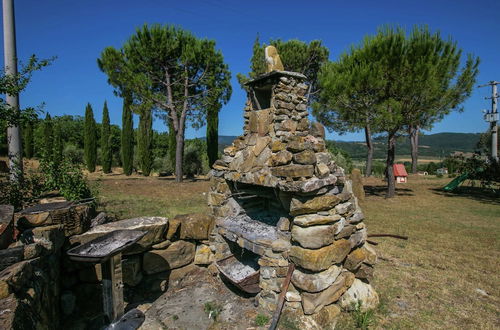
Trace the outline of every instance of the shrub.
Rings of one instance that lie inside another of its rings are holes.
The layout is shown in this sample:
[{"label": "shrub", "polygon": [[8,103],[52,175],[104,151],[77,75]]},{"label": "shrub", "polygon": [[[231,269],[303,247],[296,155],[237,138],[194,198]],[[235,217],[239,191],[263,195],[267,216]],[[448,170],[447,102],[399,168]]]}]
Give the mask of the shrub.
[{"label": "shrub", "polygon": [[58,165],[51,161],[42,161],[40,168],[44,176],[44,186],[45,190],[58,190],[62,196],[69,200],[76,200],[93,197],[93,193],[84,175],[80,166],[73,164],[66,160],[64,160]]},{"label": "shrub", "polygon": [[72,144],[68,144],[64,149],[63,154],[65,159],[67,159],[70,163],[75,164],[83,164],[84,160],[84,154],[83,150]]},{"label": "shrub", "polygon": [[331,154],[336,164],[344,169],[346,173],[350,173],[351,172],[353,168],[353,164],[351,156],[345,151],[340,148],[332,141],[327,141],[327,149]]}]

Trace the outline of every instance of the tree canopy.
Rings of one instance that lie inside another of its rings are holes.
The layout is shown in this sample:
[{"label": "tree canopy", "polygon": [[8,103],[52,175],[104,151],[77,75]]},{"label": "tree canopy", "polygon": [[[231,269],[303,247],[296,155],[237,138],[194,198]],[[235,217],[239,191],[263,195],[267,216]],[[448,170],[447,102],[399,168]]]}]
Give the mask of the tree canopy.
[{"label": "tree canopy", "polygon": [[165,117],[166,121],[171,123],[176,135],[176,181],[182,181],[183,174],[182,165],[185,127],[188,120],[195,127],[203,126],[207,111],[216,94],[222,99],[229,89],[230,72],[223,59],[222,53],[215,48],[214,40],[199,39],[189,32],[175,26],[154,24],[150,26],[146,25],[136,31],[121,48],[107,47],[102,53],[98,61],[99,68],[108,75],[108,82],[115,87],[118,93],[130,92],[133,102],[133,109],[152,109],[157,110]]},{"label": "tree canopy", "polygon": [[443,40],[439,33],[431,33],[426,26],[414,28],[408,36],[402,28],[382,27],[375,36],[366,37],[359,46],[353,46],[348,53],[342,55],[337,63],[326,65],[320,75],[320,85],[323,89],[320,98],[320,104],[314,108],[316,115],[329,126],[343,130],[354,130],[367,122],[376,129],[387,133],[388,142],[386,168],[388,183],[387,197],[393,197],[395,190],[392,168],[394,160],[396,137],[406,131],[412,125],[429,125],[441,119],[452,110],[459,109],[459,105],[469,96],[478,72],[479,59],[469,55],[460,69],[462,51],[452,39]]}]

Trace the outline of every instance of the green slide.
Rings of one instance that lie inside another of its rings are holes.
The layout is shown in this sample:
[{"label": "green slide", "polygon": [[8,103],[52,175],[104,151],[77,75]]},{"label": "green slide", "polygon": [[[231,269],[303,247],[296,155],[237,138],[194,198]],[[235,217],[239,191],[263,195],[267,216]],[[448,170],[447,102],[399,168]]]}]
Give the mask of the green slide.
[{"label": "green slide", "polygon": [[443,188],[444,191],[451,191],[458,187],[461,183],[467,179],[469,175],[468,173],[465,173],[454,179]]}]

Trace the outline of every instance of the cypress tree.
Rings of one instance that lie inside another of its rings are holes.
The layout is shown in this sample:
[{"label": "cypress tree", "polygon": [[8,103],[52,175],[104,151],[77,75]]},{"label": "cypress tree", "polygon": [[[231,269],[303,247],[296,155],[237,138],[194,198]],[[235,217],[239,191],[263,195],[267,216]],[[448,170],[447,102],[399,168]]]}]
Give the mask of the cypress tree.
[{"label": "cypress tree", "polygon": [[210,168],[218,158],[218,125],[219,121],[218,114],[218,107],[212,107],[208,109],[207,114],[206,140],[207,144],[207,154]]},{"label": "cypress tree", "polygon": [[45,161],[50,161],[52,160],[53,150],[53,125],[50,114],[48,112],[47,114],[43,124],[43,152],[42,156]]},{"label": "cypress tree", "polygon": [[62,135],[61,126],[60,124],[56,124],[54,128],[53,144],[53,148],[52,159],[56,166],[61,164],[63,157],[63,146]]},{"label": "cypress tree", "polygon": [[111,147],[110,142],[111,135],[110,134],[110,124],[109,113],[106,100],[104,104],[103,110],[101,140],[101,153],[103,172],[106,173],[111,173],[112,159]]},{"label": "cypress tree", "polygon": [[139,162],[142,172],[144,176],[149,176],[152,166],[152,115],[150,110],[144,110],[140,115],[139,127],[138,134],[138,148]]},{"label": "cypress tree", "polygon": [[94,172],[96,167],[97,151],[97,136],[96,125],[91,105],[88,103],[86,107],[85,115],[84,132],[84,154],[86,166],[89,172]]},{"label": "cypress tree", "polygon": [[131,175],[133,166],[133,124],[132,113],[130,108],[132,101],[130,94],[126,93],[124,96],[123,110],[122,115],[122,121],[121,144],[121,151],[122,163],[124,174],[128,176]]},{"label": "cypress tree", "polygon": [[33,128],[33,124],[32,122],[28,122],[24,128],[23,133],[24,131],[24,144],[23,142],[25,157],[29,158],[30,160],[33,156],[34,149],[33,146],[34,138],[33,133],[34,135]]}]

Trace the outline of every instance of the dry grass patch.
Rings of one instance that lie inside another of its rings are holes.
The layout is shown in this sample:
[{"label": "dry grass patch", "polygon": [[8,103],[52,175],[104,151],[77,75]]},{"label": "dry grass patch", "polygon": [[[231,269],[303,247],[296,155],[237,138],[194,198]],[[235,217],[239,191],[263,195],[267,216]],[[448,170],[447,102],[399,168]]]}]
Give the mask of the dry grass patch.
[{"label": "dry grass patch", "polygon": [[438,191],[451,179],[411,176],[407,185],[398,185],[398,197],[388,200],[383,198],[384,181],[369,178],[366,183],[367,197],[362,205],[370,233],[393,233],[410,236],[409,242],[387,238],[373,239],[381,243],[376,247],[380,257],[374,281],[383,303],[382,310],[378,314],[378,326],[386,328],[405,328],[426,329],[437,328],[488,329],[499,328],[499,292],[500,222],[500,196],[491,194],[448,194]]}]

